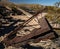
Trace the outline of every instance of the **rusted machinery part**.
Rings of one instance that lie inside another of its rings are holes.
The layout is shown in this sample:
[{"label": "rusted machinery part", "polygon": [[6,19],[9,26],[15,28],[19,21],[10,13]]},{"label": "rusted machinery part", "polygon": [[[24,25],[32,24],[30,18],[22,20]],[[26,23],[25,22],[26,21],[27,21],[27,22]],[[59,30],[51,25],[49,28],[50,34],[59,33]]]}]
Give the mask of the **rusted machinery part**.
[{"label": "rusted machinery part", "polygon": [[[27,41],[33,37],[38,36],[39,35],[52,30],[52,28],[48,22],[46,18],[43,17],[39,19],[39,22],[41,26],[41,28],[35,29],[29,34],[21,37],[17,36],[19,37],[15,36],[17,31],[23,29],[26,24],[27,24],[39,14],[38,12],[37,14],[32,17],[25,22],[21,25],[20,25],[13,31],[8,34],[8,35],[2,42],[6,44],[6,46],[15,45],[13,44],[19,43]],[[49,38],[46,37],[45,39],[48,39],[52,38],[53,36],[52,37],[48,36]],[[37,38],[36,41],[39,41],[40,38]],[[43,38],[41,37],[41,40],[45,38]],[[55,34],[51,34],[53,35]],[[46,34],[47,34],[48,33],[46,33]],[[26,43],[27,43],[28,42],[26,42]]]},{"label": "rusted machinery part", "polygon": [[[24,45],[29,44],[29,42],[37,43],[42,40],[45,41],[49,39],[51,39],[55,38],[55,36],[53,32],[47,34],[46,35],[35,38],[36,39],[33,38],[20,42],[13,43],[16,41],[11,42],[11,41],[4,44],[7,46],[11,46],[9,45],[14,46],[15,46],[15,47],[19,45],[20,46]],[[18,38],[19,38],[21,37],[17,37],[15,40]],[[18,41],[18,40],[17,39],[17,41]]]},{"label": "rusted machinery part", "polygon": [[28,23],[38,15],[39,13],[43,12],[44,8],[42,11],[40,11],[34,15],[26,21],[24,23],[23,22],[21,26],[20,24],[17,28],[14,29],[16,30],[14,30],[9,33],[8,34],[4,40],[7,40],[11,37],[17,33],[17,31],[22,29],[23,27],[24,29],[24,25],[26,25]]},{"label": "rusted machinery part", "polygon": [[[7,41],[7,38],[6,38],[2,41],[8,45],[12,45],[14,43],[22,42],[27,40],[33,37],[41,34],[51,30],[51,29],[46,19],[44,17],[40,19],[40,22],[41,28],[35,29],[29,34],[21,37],[16,37],[11,40],[9,37]],[[12,36],[13,36],[13,35],[12,34]]]},{"label": "rusted machinery part", "polygon": [[17,28],[14,29],[16,30],[11,31],[6,37],[4,40],[6,40],[7,38],[7,41],[10,36],[11,38],[11,36],[16,34],[18,30],[19,30],[23,29],[26,24],[27,24],[32,20],[39,14],[43,12],[45,8],[44,9],[38,12],[26,21],[20,25],[19,24]]},{"label": "rusted machinery part", "polygon": [[[23,42],[24,44],[29,44],[29,42],[37,43],[40,42],[42,40],[42,41],[45,41],[49,39],[49,40],[51,40],[55,38],[54,32],[51,32],[45,35],[42,35],[42,34],[41,35],[38,35],[38,37],[37,36],[35,37],[34,38],[32,37],[31,39],[29,39],[22,42],[22,43],[20,41],[21,45],[24,45],[22,44]],[[17,42],[11,45],[17,44]],[[42,35],[42,36],[41,35]],[[18,37],[17,37],[18,38]],[[19,43],[19,42],[18,43]]]},{"label": "rusted machinery part", "polygon": [[49,39],[51,40],[55,38],[55,36],[53,32],[50,33],[43,36],[39,37],[33,41],[36,43],[42,40],[43,41],[45,41]]}]

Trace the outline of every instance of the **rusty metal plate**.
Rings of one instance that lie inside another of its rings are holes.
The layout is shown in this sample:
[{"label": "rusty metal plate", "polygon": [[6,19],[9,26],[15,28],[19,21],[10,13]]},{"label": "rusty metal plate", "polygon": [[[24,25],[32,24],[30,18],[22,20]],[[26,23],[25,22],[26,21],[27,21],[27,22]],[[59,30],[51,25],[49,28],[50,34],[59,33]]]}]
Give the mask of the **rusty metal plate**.
[{"label": "rusty metal plate", "polygon": [[54,32],[52,32],[50,33],[45,35],[37,38],[33,41],[36,42],[38,42],[42,40],[42,41],[46,41],[46,40],[55,38]]},{"label": "rusty metal plate", "polygon": [[21,37],[17,37],[17,36],[11,40],[4,40],[3,42],[8,45],[12,45],[14,43],[22,42],[27,40],[33,37],[41,34],[51,30],[51,28],[46,19],[47,18],[42,17],[44,18],[42,18],[38,21],[40,21],[41,28],[35,29],[29,34]]}]

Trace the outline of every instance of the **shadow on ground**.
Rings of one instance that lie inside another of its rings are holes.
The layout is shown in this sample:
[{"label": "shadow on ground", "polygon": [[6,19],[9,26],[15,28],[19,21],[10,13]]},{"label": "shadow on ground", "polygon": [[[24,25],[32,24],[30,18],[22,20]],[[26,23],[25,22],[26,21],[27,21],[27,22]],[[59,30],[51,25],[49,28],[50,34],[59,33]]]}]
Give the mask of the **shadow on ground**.
[{"label": "shadow on ground", "polygon": [[[8,20],[14,22],[8,26],[0,26],[0,28],[4,28],[2,29],[0,29],[0,36],[2,36],[12,31],[16,28],[18,27],[13,25],[17,24],[19,22],[24,22],[24,20]],[[2,24],[4,24],[3,22]]]},{"label": "shadow on ground", "polygon": [[1,42],[0,44],[0,49],[4,49],[5,48],[3,44]]}]

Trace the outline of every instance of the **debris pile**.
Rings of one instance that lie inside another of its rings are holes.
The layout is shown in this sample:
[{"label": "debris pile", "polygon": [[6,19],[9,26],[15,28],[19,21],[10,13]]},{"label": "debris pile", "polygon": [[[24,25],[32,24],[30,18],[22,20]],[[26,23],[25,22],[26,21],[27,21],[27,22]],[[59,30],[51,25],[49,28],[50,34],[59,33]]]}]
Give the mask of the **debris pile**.
[{"label": "debris pile", "polygon": [[[58,37],[58,36],[51,26],[48,21],[45,17],[41,17],[40,15],[45,9],[45,8],[40,11],[36,12],[34,15],[30,15],[29,17],[29,13],[24,11],[25,10],[20,9],[17,7],[18,8],[14,7],[18,10],[16,10],[19,14],[20,11],[24,13],[24,15],[25,13],[28,18],[27,20],[22,20],[20,19],[16,20],[11,17],[10,17],[10,12],[8,12],[9,14],[7,15],[8,14],[5,15],[4,11],[6,12],[6,9],[5,11],[4,9],[2,13],[1,11],[2,18],[0,19],[4,20],[0,22],[2,22],[2,26],[0,28],[1,32],[0,43],[2,43],[5,47],[9,47],[4,49],[9,49],[7,48],[12,49],[24,49],[25,48],[30,49],[26,47],[30,47],[35,46],[36,48],[41,47],[47,49],[49,49],[50,47],[50,49],[58,47],[57,46],[58,41],[53,42],[52,40]],[[7,26],[4,24],[9,24]],[[19,24],[16,23],[19,22]],[[8,11],[10,11],[9,9]],[[4,29],[1,29],[2,28]],[[18,48],[19,47],[21,48]]]}]

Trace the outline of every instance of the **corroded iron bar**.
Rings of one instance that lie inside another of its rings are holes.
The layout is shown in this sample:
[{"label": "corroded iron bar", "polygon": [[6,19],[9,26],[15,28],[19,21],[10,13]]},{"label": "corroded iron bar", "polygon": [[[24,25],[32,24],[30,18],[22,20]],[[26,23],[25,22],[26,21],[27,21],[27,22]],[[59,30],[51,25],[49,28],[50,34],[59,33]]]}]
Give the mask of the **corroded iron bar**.
[{"label": "corroded iron bar", "polygon": [[45,35],[37,38],[33,41],[36,42],[36,43],[42,40],[45,41],[49,39],[51,39],[55,38],[54,32],[52,32],[50,33]]},{"label": "corroded iron bar", "polygon": [[32,37],[37,36],[46,32],[51,30],[51,28],[49,24],[46,19],[47,18],[42,17],[42,19],[41,17],[39,21],[40,21],[41,28],[35,29],[29,34],[21,37],[17,36],[11,40],[5,40],[3,41],[7,46],[8,44],[8,46],[16,43],[25,41],[32,38]]},{"label": "corroded iron bar", "polygon": [[14,29],[14,30],[9,33],[8,34],[4,40],[4,41],[9,39],[11,37],[16,34],[18,30],[20,30],[24,28],[23,26],[25,26],[27,24],[36,17],[36,16],[44,11],[44,9],[38,12],[26,21],[20,25],[18,25],[18,27]]}]

